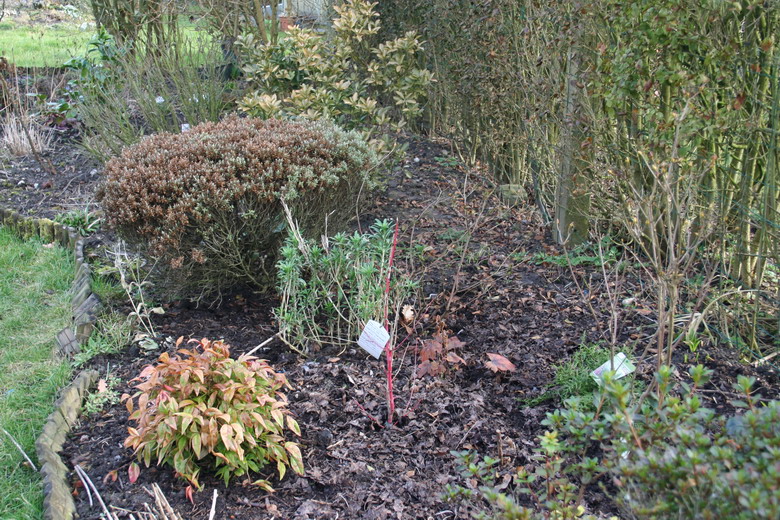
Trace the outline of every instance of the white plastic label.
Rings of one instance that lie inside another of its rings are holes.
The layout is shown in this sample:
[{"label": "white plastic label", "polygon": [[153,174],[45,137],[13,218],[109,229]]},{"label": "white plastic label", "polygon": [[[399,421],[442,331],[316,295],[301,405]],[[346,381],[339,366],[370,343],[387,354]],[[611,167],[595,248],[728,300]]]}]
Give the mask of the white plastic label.
[{"label": "white plastic label", "polygon": [[390,337],[390,335],[385,328],[378,322],[370,319],[366,324],[358,340],[358,345],[365,350],[371,355],[379,359]]},{"label": "white plastic label", "polygon": [[600,387],[602,383],[602,377],[605,372],[612,370],[615,372],[614,378],[619,379],[635,371],[636,367],[628,359],[625,354],[621,352],[615,355],[611,361],[606,362],[589,374]]}]

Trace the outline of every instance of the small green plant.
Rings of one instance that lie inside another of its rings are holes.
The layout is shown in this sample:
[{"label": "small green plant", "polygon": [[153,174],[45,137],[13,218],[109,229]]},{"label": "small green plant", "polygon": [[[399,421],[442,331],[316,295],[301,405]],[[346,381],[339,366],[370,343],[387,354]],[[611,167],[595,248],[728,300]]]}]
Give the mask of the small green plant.
[{"label": "small green plant", "polygon": [[[328,239],[323,246],[302,238],[292,225],[292,232],[281,251],[281,258],[277,265],[278,275],[278,289],[282,297],[276,314],[283,337],[304,352],[327,344],[345,347],[357,339],[368,320],[384,320],[386,308],[395,316],[400,314],[401,307],[411,295],[417,284],[407,277],[391,277],[390,259],[394,235],[392,221],[384,220],[374,222],[369,233],[348,235],[340,233]],[[388,279],[390,279],[390,293],[386,295]]]},{"label": "small green plant", "polygon": [[469,241],[469,231],[462,229],[448,228],[440,234],[440,239],[450,242],[464,243]]},{"label": "small green plant", "polygon": [[583,341],[568,361],[556,366],[554,379],[545,392],[539,396],[531,399],[526,402],[529,406],[534,406],[551,399],[556,399],[562,401],[574,396],[586,396],[597,390],[598,386],[590,374],[595,369],[610,359],[610,350],[598,344],[587,343]]},{"label": "small green plant", "polygon": [[116,389],[120,384],[121,380],[107,370],[106,376],[98,380],[96,389],[87,396],[84,405],[84,411],[89,415],[94,415],[100,413],[107,407],[112,406],[119,402],[120,395]]},{"label": "small green plant", "polygon": [[438,156],[434,157],[434,160],[439,166],[451,168],[456,168],[460,166],[460,160],[456,157],[452,155],[446,155],[444,156]]},{"label": "small green plant", "polygon": [[130,344],[133,338],[133,329],[130,320],[118,313],[112,312],[99,317],[96,324],[95,331],[74,357],[74,366],[79,367],[84,365],[97,356],[117,353]]},{"label": "small green plant", "polygon": [[92,279],[92,289],[101,301],[110,307],[114,304],[120,302],[125,296],[124,290],[114,277],[115,269],[113,266],[104,266],[96,267]]},{"label": "small green plant", "polygon": [[103,220],[97,211],[91,211],[88,203],[85,207],[79,209],[75,209],[61,215],[56,215],[55,220],[60,223],[73,228],[82,236],[87,236],[99,230]]},{"label": "small green plant", "polygon": [[532,254],[528,252],[520,252],[512,254],[513,259],[520,262],[527,261],[538,265],[549,264],[560,267],[577,266],[594,266],[599,267],[613,264],[619,260],[620,253],[616,245],[612,243],[608,237],[605,237],[601,244],[601,253],[599,250],[599,244],[583,244],[575,247],[561,254],[553,254],[543,251]]},{"label": "small green plant", "polygon": [[[473,451],[453,451],[461,475],[466,485],[447,485],[443,494],[444,499],[456,505],[461,513],[480,520],[567,520],[571,519],[596,520],[596,516],[588,514],[582,504],[581,486],[574,483],[566,474],[573,468],[566,468],[565,449],[555,433],[549,432],[539,437],[539,447],[535,448],[532,458],[533,468],[530,472],[523,466],[512,475],[500,467],[499,460],[488,457],[481,457]],[[592,471],[597,472],[601,469],[590,463]],[[525,499],[526,505],[521,505],[521,497]]]},{"label": "small green plant", "polygon": [[590,374],[595,369],[610,359],[610,350],[598,344],[584,343],[575,351],[570,360],[556,367],[554,382],[555,392],[562,401],[573,396],[585,396],[597,390],[598,386]]},{"label": "small green plant", "polygon": [[104,28],[100,27],[97,33],[87,43],[87,52],[83,55],[71,58],[63,64],[66,69],[76,72],[77,78],[71,81],[71,95],[77,98],[81,96],[80,89],[90,90],[99,88],[116,79],[113,66],[124,52],[116,43],[114,39]]},{"label": "small green plant", "polygon": [[[135,395],[122,395],[135,427],[129,427],[125,446],[133,448],[139,460],[149,467],[153,460],[169,465],[192,486],[200,488],[198,477],[202,468],[212,468],[227,485],[231,478],[259,472],[269,464],[274,463],[280,479],[284,477],[288,468],[299,474],[304,474],[302,455],[298,443],[285,441],[284,434],[286,429],[299,436],[301,428],[286,409],[287,401],[281,390],[290,387],[284,375],[273,370],[266,361],[244,355],[236,359],[230,358],[229,346],[223,342],[204,339],[199,342],[194,340],[199,351],[180,349],[177,355],[161,354],[157,364],[147,366],[134,381],[139,382]],[[269,481],[261,477],[252,483],[272,492]],[[131,481],[138,477],[137,467],[130,466]],[[175,346],[181,345],[183,339],[179,338]]]},{"label": "small green plant", "polygon": [[685,363],[689,363],[689,353],[693,362],[698,363],[699,355],[699,348],[701,344],[701,340],[695,330],[690,330],[685,336],[684,343],[688,348],[689,352],[684,353],[684,359]]}]

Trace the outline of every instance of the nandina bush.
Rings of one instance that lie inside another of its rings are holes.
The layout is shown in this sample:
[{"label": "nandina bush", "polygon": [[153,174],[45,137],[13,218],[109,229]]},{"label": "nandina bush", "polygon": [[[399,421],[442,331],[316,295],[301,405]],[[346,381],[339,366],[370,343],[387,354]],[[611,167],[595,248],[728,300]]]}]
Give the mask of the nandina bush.
[{"label": "nandina bush", "polygon": [[148,137],[108,162],[105,169],[105,179],[99,193],[108,223],[123,238],[157,260],[169,287],[185,291],[195,289],[202,295],[242,284],[263,288],[269,287],[278,250],[287,233],[282,201],[286,202],[305,235],[312,236],[340,230],[354,213],[360,198],[376,185],[376,155],[358,134],[341,130],[329,122],[264,120],[249,118],[230,117],[218,123],[204,123],[183,134],[162,133]]},{"label": "nandina bush", "polygon": [[[280,390],[290,387],[285,376],[274,371],[266,361],[243,355],[237,359],[230,358],[228,344],[204,339],[198,342],[199,351],[180,349],[177,355],[161,354],[157,365],[148,365],[134,381],[140,381],[133,396],[123,395],[131,420],[136,422],[136,427],[129,427],[125,446],[133,448],[138,458],[148,467],[152,461],[169,465],[192,485],[199,488],[198,475],[203,467],[212,468],[227,484],[232,477],[260,471],[268,464],[275,463],[281,480],[289,467],[298,474],[304,473],[301,451],[295,442],[285,441],[284,433],[287,429],[300,436],[300,428],[286,408],[286,397]],[[257,479],[253,483],[271,491],[267,479]]]}]

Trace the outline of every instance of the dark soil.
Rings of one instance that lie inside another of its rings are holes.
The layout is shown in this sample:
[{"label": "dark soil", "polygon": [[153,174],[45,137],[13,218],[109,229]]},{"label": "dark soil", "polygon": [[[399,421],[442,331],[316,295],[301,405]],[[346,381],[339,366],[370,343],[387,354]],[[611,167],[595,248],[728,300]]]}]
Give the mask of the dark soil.
[{"label": "dark soil", "polygon": [[[274,482],[274,495],[236,481],[228,487],[208,476],[202,477],[203,491],[194,494],[194,506],[184,496],[185,483],[169,468],[144,468],[136,484],[128,483],[127,470],[134,457],[123,445],[128,423],[125,407],[119,403],[98,416],[85,417],[65,447],[65,460],[82,466],[120,517],[138,516],[150,498],[146,490],[156,482],[179,513],[186,519],[208,519],[213,489],[217,489],[216,519],[465,519],[469,514],[440,499],[446,485],[462,483],[450,451],[470,449],[500,459],[506,469],[527,464],[546,413],[560,404],[551,400],[535,407],[524,404],[548,390],[556,366],[568,359],[581,343],[609,340],[610,305],[605,285],[616,295],[619,316],[618,345],[632,345],[637,357],[651,341],[655,317],[638,280],[628,276],[617,282],[604,279],[599,268],[528,262],[526,253],[562,254],[550,242],[546,230],[527,206],[509,207],[497,198],[485,172],[452,166],[446,144],[412,139],[407,160],[393,173],[384,192],[378,195],[356,224],[363,229],[376,218],[399,218],[402,229],[402,249],[410,252],[405,272],[421,280],[422,290],[414,306],[419,320],[412,337],[398,349],[397,400],[402,417],[394,427],[379,427],[385,420],[383,364],[356,347],[342,353],[327,347],[302,360],[277,341],[257,353],[285,372],[294,389],[288,393],[290,408],[300,422],[306,475]],[[227,297],[219,308],[198,308],[185,302],[170,303],[155,324],[163,337],[226,339],[237,356],[276,333],[272,314],[273,300],[243,295]],[[44,179],[30,172],[35,165],[17,162],[7,173],[13,187],[0,190],[0,202],[43,214],[59,211],[66,202],[92,193],[97,175],[90,174],[92,166],[73,152],[62,152],[78,166],[49,189],[15,187],[17,179],[26,174],[33,183]],[[777,377],[740,363],[738,354],[728,348],[705,345],[699,355],[717,377],[704,394],[709,406],[730,413],[731,385],[739,374],[755,375],[764,395],[775,395]],[[448,365],[443,376],[415,378],[418,345],[441,329],[465,343],[457,352],[466,365]],[[98,369],[109,365],[126,382],[162,353],[131,347],[121,354],[98,360]],[[90,507],[85,493],[74,475],[74,489],[80,518],[100,518],[99,507]],[[487,353],[501,354],[517,366],[517,371],[494,373],[486,367]],[[595,514],[614,513],[614,506],[599,492],[586,495],[589,510]],[[649,378],[655,364],[652,351],[637,361],[639,377]]]},{"label": "dark soil", "polygon": [[14,208],[26,215],[50,218],[76,208],[81,208],[94,201],[94,189],[99,178],[100,164],[76,145],[74,131],[57,131],[54,138],[52,149],[42,155],[44,162],[50,162],[55,171],[53,175],[32,156],[8,159],[4,162],[0,159],[0,206]]}]

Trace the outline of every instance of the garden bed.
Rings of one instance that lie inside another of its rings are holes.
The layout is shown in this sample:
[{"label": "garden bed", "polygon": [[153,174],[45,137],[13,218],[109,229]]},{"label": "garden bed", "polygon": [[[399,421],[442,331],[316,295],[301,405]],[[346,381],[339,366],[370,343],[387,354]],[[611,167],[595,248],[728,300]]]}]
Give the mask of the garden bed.
[{"label": "garden bed", "polygon": [[[414,251],[408,271],[420,277],[422,289],[415,307],[420,323],[410,341],[399,349],[398,406],[404,417],[395,427],[379,428],[384,412],[383,361],[375,361],[356,346],[343,352],[325,348],[302,360],[277,340],[257,353],[285,373],[293,387],[287,397],[303,432],[301,443],[307,475],[274,482],[274,495],[235,480],[228,488],[212,477],[203,476],[204,490],[194,495],[194,506],[184,496],[185,483],[169,468],[143,468],[136,484],[128,483],[127,470],[134,456],[122,445],[128,424],[124,406],[119,403],[98,416],[85,417],[64,448],[67,465],[81,464],[120,517],[142,510],[150,498],[145,489],[156,482],[184,519],[208,519],[214,488],[218,492],[216,519],[283,518],[319,519],[462,518],[466,515],[441,499],[445,485],[461,483],[451,451],[470,449],[498,458],[509,467],[527,464],[546,413],[560,404],[552,400],[529,406],[554,379],[555,366],[570,358],[581,344],[604,340],[609,306],[600,269],[587,265],[572,267],[598,318],[593,316],[559,251],[549,243],[546,230],[527,208],[503,206],[483,172],[462,168],[442,143],[411,139],[409,154],[356,224],[363,230],[376,218],[399,218],[401,225],[401,247]],[[271,315],[275,300],[239,293],[226,297],[218,308],[197,307],[186,302],[171,302],[154,323],[163,337],[226,339],[235,356],[251,349],[277,332]],[[73,168],[54,178],[35,172],[36,164],[16,160],[5,172],[8,181],[0,191],[0,200],[41,216],[57,213],[74,201],[88,201],[98,178],[90,161],[73,159]],[[706,404],[721,413],[731,412],[732,385],[738,374],[754,375],[765,397],[775,396],[777,377],[769,371],[742,364],[734,350],[705,344],[697,358],[715,372],[715,380],[704,390]],[[630,305],[621,305],[618,344],[636,342],[638,356],[654,330],[653,316],[636,278],[629,275],[618,289],[620,300],[635,298]],[[439,326],[465,343],[457,352],[467,364],[448,367],[443,376],[415,378],[417,341],[431,338]],[[108,362],[125,384],[162,353],[130,347],[121,354],[95,359],[92,366],[103,369]],[[80,518],[100,518],[99,508],[89,506],[87,495],[72,475]],[[513,373],[494,373],[486,367],[487,352],[503,355],[519,368]],[[589,511],[606,515],[615,508],[600,492],[586,496]],[[655,368],[653,360],[638,360],[638,377],[647,378]],[[91,254],[99,256],[107,238],[93,237]],[[76,158],[70,144],[62,142],[54,153]],[[20,179],[37,179],[40,188],[17,189]],[[40,184],[52,179],[47,197],[41,197]],[[161,349],[174,350],[170,340]]]},{"label": "garden bed", "polygon": [[8,159],[4,164],[0,162],[0,207],[12,208],[27,216],[51,218],[77,208],[82,208],[94,201],[94,189],[99,179],[99,163],[81,149],[73,139],[75,131],[55,131],[51,150],[44,156],[53,164],[56,174],[52,175],[48,172],[31,156]]}]

